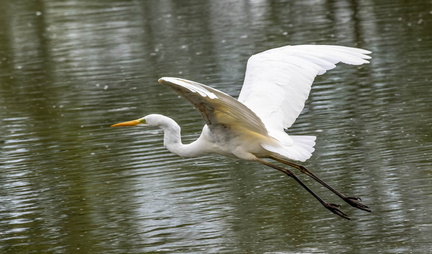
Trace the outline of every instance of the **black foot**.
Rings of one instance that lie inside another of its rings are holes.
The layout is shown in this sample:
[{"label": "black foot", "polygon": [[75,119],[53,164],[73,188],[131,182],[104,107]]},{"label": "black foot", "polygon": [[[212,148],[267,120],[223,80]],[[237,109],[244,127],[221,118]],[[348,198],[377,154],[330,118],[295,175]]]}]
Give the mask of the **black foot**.
[{"label": "black foot", "polygon": [[324,206],[326,208],[332,212],[333,213],[340,216],[340,217],[344,218],[348,220],[352,220],[348,217],[348,215],[344,213],[344,212],[339,209],[341,206],[337,204],[331,203],[325,203]]},{"label": "black foot", "polygon": [[368,206],[365,205],[359,202],[362,200],[358,197],[345,197],[344,200],[346,202],[352,206],[365,211],[370,212],[372,212],[371,211]]}]

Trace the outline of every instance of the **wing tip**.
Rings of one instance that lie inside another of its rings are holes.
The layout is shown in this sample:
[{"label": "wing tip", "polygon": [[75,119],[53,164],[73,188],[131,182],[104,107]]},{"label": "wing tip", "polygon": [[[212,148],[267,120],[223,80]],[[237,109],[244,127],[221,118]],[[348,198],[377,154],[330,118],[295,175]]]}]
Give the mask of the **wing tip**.
[{"label": "wing tip", "polygon": [[172,77],[163,77],[158,80],[159,83],[167,85],[176,90],[179,90],[175,88],[181,87],[188,90],[190,92],[198,94],[203,97],[207,97],[211,99],[216,99],[219,97],[214,93],[205,87],[206,86],[197,82],[180,78]]},{"label": "wing tip", "polygon": [[180,78],[172,77],[162,77],[158,79],[158,82],[163,84],[164,83],[175,83],[176,80],[181,81],[181,79]]}]

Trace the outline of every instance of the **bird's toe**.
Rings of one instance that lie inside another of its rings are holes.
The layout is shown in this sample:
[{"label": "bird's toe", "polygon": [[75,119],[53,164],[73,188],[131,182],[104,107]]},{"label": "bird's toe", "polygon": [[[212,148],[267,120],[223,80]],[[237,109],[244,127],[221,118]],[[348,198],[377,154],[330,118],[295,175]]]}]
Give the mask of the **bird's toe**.
[{"label": "bird's toe", "polygon": [[352,206],[365,211],[370,212],[372,212],[371,211],[368,206],[363,204],[360,201],[362,200],[358,197],[346,197],[344,200],[349,204]]},{"label": "bird's toe", "polygon": [[339,204],[329,203],[325,203],[324,206],[333,213],[340,216],[340,217],[344,218],[348,220],[352,220],[348,217],[348,215],[344,213],[344,212],[339,209],[341,206]]}]

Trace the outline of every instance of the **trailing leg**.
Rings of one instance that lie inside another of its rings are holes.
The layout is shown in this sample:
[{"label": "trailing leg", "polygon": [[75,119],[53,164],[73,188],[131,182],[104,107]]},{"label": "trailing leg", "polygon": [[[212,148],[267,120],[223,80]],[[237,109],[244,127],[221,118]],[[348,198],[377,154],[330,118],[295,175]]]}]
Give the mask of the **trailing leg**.
[{"label": "trailing leg", "polygon": [[270,156],[269,158],[270,158],[277,161],[289,166],[293,167],[299,170],[303,173],[307,175],[325,187],[334,193],[346,202],[352,206],[365,211],[370,212],[372,212],[371,211],[368,206],[358,202],[362,200],[358,197],[355,197],[347,196],[341,193],[326,183],[306,168],[305,167],[282,159],[274,156]]},{"label": "trailing leg", "polygon": [[295,180],[326,208],[331,211],[331,212],[340,216],[343,218],[350,220],[350,219],[347,214],[340,210],[340,205],[332,203],[328,203],[323,200],[316,194],[298,178],[293,172],[289,170],[273,164],[261,159],[257,158],[256,160],[261,163],[267,166],[271,167],[280,171],[284,173]]}]

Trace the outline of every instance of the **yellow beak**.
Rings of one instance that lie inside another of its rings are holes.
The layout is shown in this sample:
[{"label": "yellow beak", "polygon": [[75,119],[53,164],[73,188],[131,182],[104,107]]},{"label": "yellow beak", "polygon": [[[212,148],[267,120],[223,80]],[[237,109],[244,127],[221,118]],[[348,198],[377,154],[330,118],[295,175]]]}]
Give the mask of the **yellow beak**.
[{"label": "yellow beak", "polygon": [[124,122],[119,123],[112,125],[111,126],[111,127],[115,127],[130,126],[135,126],[141,123],[142,122],[138,119],[139,120],[135,120]]}]

